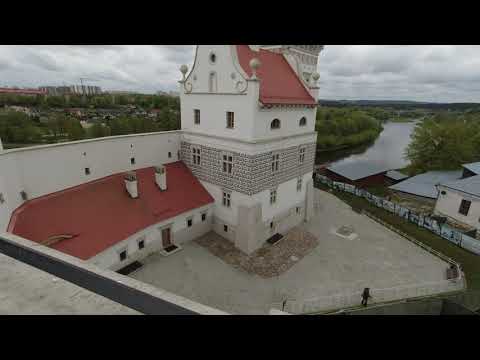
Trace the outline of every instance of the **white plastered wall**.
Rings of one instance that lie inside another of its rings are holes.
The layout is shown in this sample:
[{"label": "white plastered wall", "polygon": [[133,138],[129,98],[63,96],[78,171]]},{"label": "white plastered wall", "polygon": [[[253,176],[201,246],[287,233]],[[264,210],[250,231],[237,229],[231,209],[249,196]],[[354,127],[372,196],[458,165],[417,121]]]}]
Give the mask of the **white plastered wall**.
[{"label": "white plastered wall", "polygon": [[[438,186],[439,192],[435,207],[435,213],[446,216],[479,229],[480,227],[480,198],[475,196],[463,193],[459,191],[448,188],[442,186]],[[459,213],[460,204],[463,199],[471,201],[471,205],[468,213],[466,216]],[[445,190],[445,195],[440,194]]]},{"label": "white plastered wall", "polygon": [[[180,147],[180,131],[175,131],[144,134],[118,136],[50,145],[38,146],[4,151],[0,153],[0,191],[4,196],[5,202],[0,205],[0,229],[6,230],[12,211],[22,204],[20,192],[25,191],[30,199],[61,190],[120,172],[177,161]],[[90,175],[85,174],[85,167],[90,168]],[[131,157],[135,157],[135,164],[131,164]],[[171,157],[167,156],[170,151]]]}]

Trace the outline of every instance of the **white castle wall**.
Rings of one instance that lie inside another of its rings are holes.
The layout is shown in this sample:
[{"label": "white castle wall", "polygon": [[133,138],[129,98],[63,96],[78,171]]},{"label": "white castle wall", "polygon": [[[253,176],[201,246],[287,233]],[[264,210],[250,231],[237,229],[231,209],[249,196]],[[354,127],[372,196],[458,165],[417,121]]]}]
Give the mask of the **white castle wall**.
[{"label": "white castle wall", "polygon": [[[0,230],[6,230],[12,211],[22,204],[20,192],[25,191],[30,199],[61,190],[123,171],[173,162],[178,160],[178,151],[180,147],[180,132],[176,131],[118,136],[17,149],[0,152],[0,191],[3,195],[5,201],[0,205]],[[90,175],[85,174],[85,167],[90,167]],[[135,164],[131,164],[131,157],[135,157]],[[171,157],[167,157],[170,151]]]},{"label": "white castle wall", "polygon": [[[104,269],[117,270],[135,261],[140,260],[153,253],[163,249],[161,230],[166,227],[170,227],[171,231],[171,242],[176,245],[180,245],[186,242],[202,236],[212,229],[212,220],[213,216],[211,204],[192,210],[148,227],[122,241],[112,246],[88,260],[90,262]],[[122,250],[127,250],[127,260],[120,261],[119,255]],[[139,249],[138,243],[142,238],[145,242],[145,249]],[[193,222],[191,227],[187,227],[187,219],[191,218]],[[202,213],[207,215],[205,221],[202,221]]]}]

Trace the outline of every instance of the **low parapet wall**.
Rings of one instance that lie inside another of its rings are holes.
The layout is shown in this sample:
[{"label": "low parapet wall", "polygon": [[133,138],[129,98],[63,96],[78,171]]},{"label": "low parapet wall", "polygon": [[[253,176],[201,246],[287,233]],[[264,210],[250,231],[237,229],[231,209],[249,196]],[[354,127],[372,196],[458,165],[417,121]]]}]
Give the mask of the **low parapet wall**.
[{"label": "low parapet wall", "polygon": [[6,255],[86,289],[144,314],[171,315],[193,315],[197,314],[212,315],[229,315],[224,312],[171,293],[109,270],[101,269],[94,265],[31,241],[8,233],[0,233],[0,252]]}]

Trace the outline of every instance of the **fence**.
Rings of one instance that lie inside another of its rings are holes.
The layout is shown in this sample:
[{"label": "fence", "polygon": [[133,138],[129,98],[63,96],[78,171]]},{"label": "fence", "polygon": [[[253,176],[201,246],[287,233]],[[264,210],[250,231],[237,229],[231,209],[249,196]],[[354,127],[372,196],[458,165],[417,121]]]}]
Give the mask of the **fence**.
[{"label": "fence", "polygon": [[[370,289],[370,293],[372,297],[369,303],[381,303],[408,298],[417,298],[449,292],[459,291],[463,290],[465,286],[463,277],[459,276],[458,278],[450,280],[446,280],[435,282],[426,282],[421,284],[417,284],[387,288],[377,289]],[[314,299],[298,300],[290,300],[285,303],[284,311],[293,314],[305,314],[359,306],[362,298],[362,291],[344,294],[320,296]]]},{"label": "fence", "polygon": [[[319,182],[331,188],[342,191],[364,198],[371,203],[411,222],[430,231],[455,244],[477,255],[480,255],[480,241],[452,228],[445,224],[441,225],[434,218],[416,213],[410,209],[402,206],[386,199],[372,194],[365,190],[346,183],[333,181],[327,177],[322,175],[316,174],[315,179],[315,183]],[[423,244],[419,246],[424,247]]]}]

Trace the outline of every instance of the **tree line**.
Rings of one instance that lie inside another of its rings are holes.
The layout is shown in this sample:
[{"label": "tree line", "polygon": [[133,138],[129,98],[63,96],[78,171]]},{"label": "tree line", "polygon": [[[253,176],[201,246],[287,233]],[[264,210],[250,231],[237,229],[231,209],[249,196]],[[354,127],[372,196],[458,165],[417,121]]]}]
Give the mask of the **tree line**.
[{"label": "tree line", "polygon": [[353,108],[320,107],[317,111],[316,126],[315,128],[318,133],[317,142],[317,147],[322,150],[332,150],[356,146],[375,140],[383,129],[381,123],[387,117],[380,114],[379,110],[375,109],[373,116],[366,111]]},{"label": "tree line", "polygon": [[450,170],[459,169],[462,164],[473,162],[480,161],[480,111],[473,110],[462,112],[441,112],[417,124],[411,136],[411,141],[405,152],[405,156],[410,162],[407,171],[412,175],[432,170]]}]

